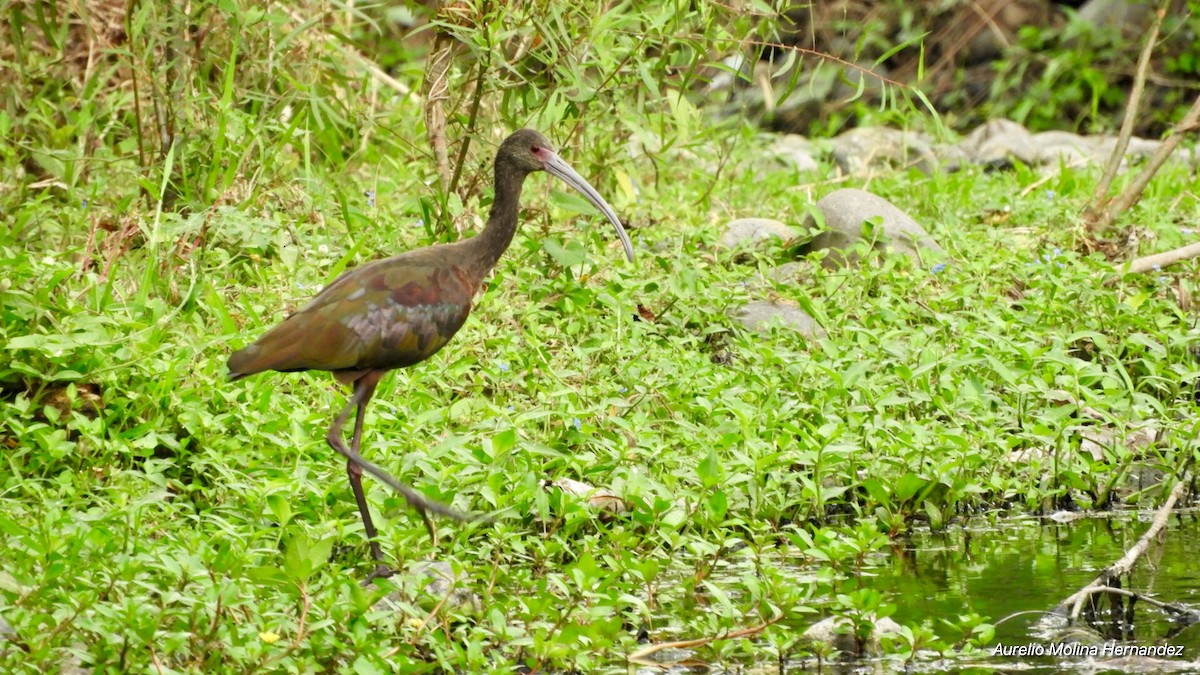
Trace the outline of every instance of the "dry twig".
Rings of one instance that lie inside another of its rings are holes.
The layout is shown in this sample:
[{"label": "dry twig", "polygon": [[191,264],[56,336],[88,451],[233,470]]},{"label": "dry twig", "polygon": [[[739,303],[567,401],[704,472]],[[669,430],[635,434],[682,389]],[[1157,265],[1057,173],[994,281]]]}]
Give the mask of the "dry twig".
[{"label": "dry twig", "polygon": [[[1138,63],[1134,85],[1126,111],[1121,131],[1111,157],[1084,218],[1085,226],[1089,233],[1105,229],[1111,226],[1121,214],[1129,210],[1139,199],[1152,178],[1160,169],[1182,140],[1183,135],[1200,127],[1200,96],[1196,99],[1186,115],[1175,125],[1145,166],[1126,189],[1105,206],[1104,197],[1111,185],[1131,136],[1133,122],[1136,117],[1144,85],[1148,75],[1150,55],[1157,40],[1159,29],[1169,5],[1169,0],[1164,0],[1157,11]],[[1162,263],[1149,263],[1151,268]]]},{"label": "dry twig", "polygon": [[1200,96],[1198,96],[1184,118],[1172,128],[1171,132],[1132,183],[1110,204],[1108,210],[1099,222],[1106,225],[1116,221],[1117,216],[1131,208],[1139,199],[1151,179],[1158,171],[1182,141],[1185,134],[1200,127]]},{"label": "dry twig", "polygon": [[285,649],[273,655],[265,661],[265,664],[270,664],[278,661],[286,657],[294,652],[300,647],[307,635],[307,621],[309,612],[311,608],[311,599],[304,584],[300,584],[299,589],[301,596],[301,604],[296,634],[291,644]]},{"label": "dry twig", "polygon": [[754,637],[783,618],[783,614],[779,613],[769,620],[759,625],[719,635],[696,639],[650,644],[629,655],[627,661],[636,665],[657,666],[669,665],[669,663],[650,660],[649,656],[666,649],[680,649],[704,646],[716,641]]},{"label": "dry twig", "polygon": [[[391,88],[403,97],[411,94],[411,90],[404,84],[386,73],[372,60],[355,49],[345,45],[336,37],[324,32],[321,37],[329,45],[339,52],[343,57],[367,71],[373,78]],[[306,23],[305,19],[288,5],[276,2],[276,6],[288,14],[297,24],[302,25]]]}]

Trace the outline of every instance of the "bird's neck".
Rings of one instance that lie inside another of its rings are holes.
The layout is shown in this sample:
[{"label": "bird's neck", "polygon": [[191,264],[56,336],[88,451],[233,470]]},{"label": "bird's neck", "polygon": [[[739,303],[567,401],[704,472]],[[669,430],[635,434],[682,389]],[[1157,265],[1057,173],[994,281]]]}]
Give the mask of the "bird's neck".
[{"label": "bird's neck", "polygon": [[518,221],[519,199],[526,174],[522,172],[504,171],[497,170],[495,177],[495,190],[494,199],[486,225],[482,232],[468,242],[471,248],[469,257],[474,271],[481,279],[493,268],[510,244],[514,236]]}]

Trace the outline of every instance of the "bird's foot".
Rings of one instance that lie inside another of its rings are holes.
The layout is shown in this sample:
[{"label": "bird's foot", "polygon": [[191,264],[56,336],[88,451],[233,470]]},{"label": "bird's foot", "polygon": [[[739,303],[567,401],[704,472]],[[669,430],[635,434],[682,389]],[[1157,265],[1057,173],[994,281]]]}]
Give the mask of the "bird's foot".
[{"label": "bird's foot", "polygon": [[376,579],[383,579],[391,577],[398,573],[398,570],[387,565],[379,563],[371,573],[369,573],[362,583],[362,587],[368,587],[373,584]]}]

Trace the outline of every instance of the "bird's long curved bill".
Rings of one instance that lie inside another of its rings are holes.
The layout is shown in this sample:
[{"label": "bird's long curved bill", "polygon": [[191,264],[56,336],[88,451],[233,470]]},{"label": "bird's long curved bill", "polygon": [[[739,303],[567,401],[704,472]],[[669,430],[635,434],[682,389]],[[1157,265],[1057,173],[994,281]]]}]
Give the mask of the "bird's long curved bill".
[{"label": "bird's long curved bill", "polygon": [[546,171],[558,177],[584,195],[597,209],[601,211],[612,224],[623,246],[626,255],[629,261],[634,262],[635,256],[631,241],[618,218],[612,208],[593,186],[582,177],[560,158],[556,154],[552,154],[550,158],[544,164]]}]

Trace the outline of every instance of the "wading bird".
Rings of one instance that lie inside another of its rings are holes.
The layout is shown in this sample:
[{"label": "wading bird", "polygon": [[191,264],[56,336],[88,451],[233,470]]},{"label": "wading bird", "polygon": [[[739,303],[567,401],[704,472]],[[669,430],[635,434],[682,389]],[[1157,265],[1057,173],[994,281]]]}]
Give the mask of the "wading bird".
[{"label": "wading bird", "polygon": [[[580,192],[611,221],[630,261],[634,259],[632,244],[612,208],[591,185],[557,156],[550,143],[540,133],[526,129],[511,134],[500,146],[494,163],[494,199],[486,226],[477,236],[461,241],[422,248],[363,265],[339,276],[301,309],[249,345],[229,356],[228,367],[231,380],[270,370],[282,372],[325,370],[353,391],[325,436],[330,447],[347,458],[347,472],[377,568],[370,577],[389,575],[360,481],[364,470],[399,492],[422,517],[434,543],[437,537],[429,512],[461,520],[469,517],[423,495],[360,456],[360,446],[365,410],[381,378],[389,371],[425,361],[447,344],[467,319],[478,287],[512,241],[518,223],[519,199],[525,178],[532,172],[547,170]],[[341,432],[352,411],[357,411],[351,445],[347,447]]]}]

